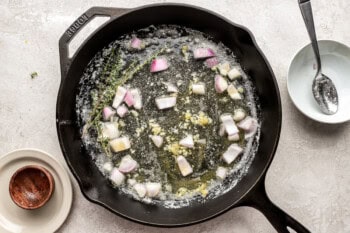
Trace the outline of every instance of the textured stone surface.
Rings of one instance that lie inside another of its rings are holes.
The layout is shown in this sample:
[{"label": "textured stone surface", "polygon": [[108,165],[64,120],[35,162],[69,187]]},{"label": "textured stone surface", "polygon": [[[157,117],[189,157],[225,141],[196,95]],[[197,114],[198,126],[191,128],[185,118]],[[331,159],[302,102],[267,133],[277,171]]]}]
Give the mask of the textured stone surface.
[{"label": "textured stone surface", "polygon": [[[350,166],[349,123],[333,126],[316,123],[303,116],[292,104],[286,89],[286,77],[288,66],[294,54],[309,41],[307,36],[296,0],[261,0],[207,1],[194,0],[179,2],[189,3],[207,8],[217,12],[237,23],[247,26],[254,34],[259,45],[269,60],[278,80],[283,106],[283,124],[280,143],[274,160],[267,174],[266,186],[268,194],[275,203],[306,225],[312,232],[331,233],[350,232]],[[26,147],[40,148],[54,155],[63,162],[55,127],[55,112],[56,96],[60,81],[60,74],[58,54],[58,40],[66,28],[82,13],[91,6],[135,7],[147,3],[168,1],[155,1],[133,0],[127,1],[113,0],[64,0],[58,1],[36,0],[0,0],[0,154],[19,148]],[[123,219],[96,205],[85,201],[74,180],[74,202],[70,216],[58,232],[76,233],[97,232],[167,232],[171,233],[218,232],[237,232],[242,233],[275,232],[263,215],[252,208],[236,208],[208,222],[184,228],[167,230],[144,226]],[[313,2],[314,13],[319,39],[333,39],[350,45],[350,2],[346,0],[337,0],[333,1],[319,0]],[[40,76],[32,80],[29,74],[36,70]]]}]

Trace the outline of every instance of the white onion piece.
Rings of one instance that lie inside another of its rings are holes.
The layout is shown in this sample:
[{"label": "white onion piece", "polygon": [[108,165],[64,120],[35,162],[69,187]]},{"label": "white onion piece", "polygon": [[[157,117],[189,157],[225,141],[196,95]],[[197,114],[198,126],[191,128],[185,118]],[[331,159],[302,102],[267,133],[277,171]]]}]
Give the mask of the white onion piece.
[{"label": "white onion piece", "polygon": [[106,121],[110,120],[112,116],[114,116],[116,112],[109,106],[107,106],[103,108],[103,112],[102,113],[104,121]]},{"label": "white onion piece", "polygon": [[194,143],[192,135],[189,135],[179,141],[179,143],[180,145],[188,148],[192,148],[194,147]]},{"label": "white onion piece", "polygon": [[236,144],[231,144],[228,148],[226,152],[222,155],[224,161],[228,164],[230,164],[242,153],[243,149],[239,146]]},{"label": "white onion piece", "polygon": [[135,102],[134,98],[130,90],[128,90],[125,95],[124,100],[124,101],[127,105],[129,107],[133,106]]},{"label": "white onion piece", "polygon": [[162,71],[168,69],[169,66],[168,65],[167,59],[163,57],[159,57],[161,58],[157,58],[152,61],[150,69],[150,73],[151,71],[152,73]]},{"label": "white onion piece", "polygon": [[127,91],[127,89],[121,86],[120,85],[117,89],[113,102],[112,106],[116,109],[118,108],[118,107],[123,101]]},{"label": "white onion piece", "polygon": [[156,104],[158,109],[163,110],[161,109],[166,109],[174,107],[176,105],[176,101],[177,97],[175,96],[166,96],[164,97],[157,97],[155,100]]},{"label": "white onion piece", "polygon": [[219,71],[222,76],[226,76],[230,70],[230,64],[227,62],[223,63],[218,66]]},{"label": "white onion piece", "polygon": [[118,116],[122,118],[128,113],[128,108],[124,105],[122,105],[117,108],[117,112]]},{"label": "white onion piece", "polygon": [[226,178],[228,171],[228,169],[224,167],[221,167],[219,166],[216,171],[216,177],[222,180],[224,180]]},{"label": "white onion piece", "polygon": [[126,137],[121,137],[110,141],[109,143],[113,151],[116,152],[124,151],[125,150],[130,149],[130,142],[128,138]]},{"label": "white onion piece", "polygon": [[192,173],[193,171],[192,167],[191,166],[188,162],[185,157],[181,156],[178,156],[176,159],[179,169],[181,173],[184,177]]},{"label": "white onion piece", "polygon": [[228,140],[231,141],[239,141],[240,138],[238,133],[232,135],[228,135]]},{"label": "white onion piece", "polygon": [[225,91],[227,89],[228,85],[228,84],[225,78],[224,78],[220,75],[215,75],[215,89],[217,93],[221,93]]},{"label": "white onion piece", "polygon": [[233,117],[234,121],[238,122],[236,121],[240,121],[244,119],[246,115],[245,111],[243,109],[239,108],[240,109],[236,109],[234,112],[234,113]]},{"label": "white onion piece", "polygon": [[215,55],[214,51],[210,48],[198,48],[194,50],[193,53],[195,59],[201,59],[208,58],[216,56]]},{"label": "white onion piece", "polygon": [[150,137],[154,144],[159,148],[162,146],[163,142],[163,137],[162,137],[158,135],[150,135]]},{"label": "white onion piece", "polygon": [[163,82],[163,83],[167,88],[167,92],[172,93],[176,93],[178,92],[178,88],[173,84],[168,82]]},{"label": "white onion piece", "polygon": [[130,92],[133,97],[134,101],[134,103],[133,107],[138,110],[142,108],[142,97],[141,93],[139,89],[135,88],[136,89],[131,89]]},{"label": "white onion piece", "polygon": [[231,99],[235,100],[239,100],[241,99],[241,95],[240,94],[234,85],[232,83],[228,86],[227,91],[228,93],[231,98]]},{"label": "white onion piece", "polygon": [[205,93],[205,84],[201,82],[194,84],[192,84],[192,92],[195,94],[204,95]]},{"label": "white onion piece", "polygon": [[118,124],[115,122],[107,122],[103,123],[100,124],[102,124],[101,128],[102,134],[102,138],[108,139],[112,139],[116,138],[120,136],[120,133],[118,129]]},{"label": "white onion piece", "polygon": [[236,68],[232,68],[228,73],[228,76],[230,80],[239,79],[237,78],[241,77],[241,75],[240,71]]},{"label": "white onion piece", "polygon": [[136,37],[132,39],[130,43],[130,46],[131,48],[140,50],[142,47],[142,42],[138,37],[137,39]]},{"label": "white onion piece", "polygon": [[245,137],[246,139],[254,135],[256,132],[258,125],[257,120],[249,116],[246,117],[246,118],[238,123],[238,127],[244,130],[245,132]]},{"label": "white onion piece", "polygon": [[149,197],[154,197],[158,195],[160,193],[161,189],[161,185],[160,183],[156,183],[150,182],[151,183],[147,183],[145,184],[146,190],[146,195]]},{"label": "white onion piece", "polygon": [[213,58],[209,58],[205,60],[205,65],[209,68],[211,68],[219,64],[218,59],[215,57],[211,57]]},{"label": "white onion piece", "polygon": [[146,187],[144,184],[138,183],[133,186],[133,187],[136,192],[140,198],[146,197],[145,196],[147,192]]},{"label": "white onion piece", "polygon": [[112,170],[109,178],[112,182],[114,185],[119,186],[124,183],[125,177],[117,168],[113,168],[113,170]]},{"label": "white onion piece", "polygon": [[123,173],[128,173],[133,171],[138,167],[138,163],[129,155],[125,155],[121,160],[120,164],[118,168],[119,171]]},{"label": "white onion piece", "polygon": [[110,173],[111,172],[113,168],[113,164],[111,162],[107,162],[103,164],[103,171],[107,173]]},{"label": "white onion piece", "polygon": [[239,131],[234,121],[233,120],[232,116],[229,114],[224,114],[220,116],[220,121],[222,122],[223,126],[225,129],[226,133],[230,136],[238,133]]}]

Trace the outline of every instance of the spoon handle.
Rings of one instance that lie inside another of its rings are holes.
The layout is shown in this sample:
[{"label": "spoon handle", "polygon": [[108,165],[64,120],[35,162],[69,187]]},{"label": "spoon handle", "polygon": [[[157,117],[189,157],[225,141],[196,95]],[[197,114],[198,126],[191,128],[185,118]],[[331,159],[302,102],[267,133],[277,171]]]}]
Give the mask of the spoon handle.
[{"label": "spoon handle", "polygon": [[311,42],[315,56],[317,64],[317,71],[320,72],[321,70],[321,60],[320,58],[319,49],[316,36],[315,28],[314,24],[313,17],[312,9],[310,0],[298,0],[299,2],[299,6],[308,32]]}]

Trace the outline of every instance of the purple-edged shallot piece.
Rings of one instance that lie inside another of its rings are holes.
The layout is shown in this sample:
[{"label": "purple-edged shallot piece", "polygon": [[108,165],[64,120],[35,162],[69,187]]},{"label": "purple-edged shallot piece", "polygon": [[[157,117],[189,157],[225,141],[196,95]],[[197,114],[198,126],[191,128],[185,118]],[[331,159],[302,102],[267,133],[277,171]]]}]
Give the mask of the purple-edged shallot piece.
[{"label": "purple-edged shallot piece", "polygon": [[225,78],[224,78],[220,75],[215,75],[215,89],[217,93],[222,93],[228,88],[228,84]]},{"label": "purple-edged shallot piece", "polygon": [[252,136],[256,133],[258,126],[257,120],[249,116],[247,116],[247,117],[238,123],[237,126],[245,131],[245,137],[246,139]]},{"label": "purple-edged shallot piece", "polygon": [[120,164],[118,168],[119,171],[123,173],[129,173],[133,171],[138,167],[138,163],[129,155],[125,155],[121,160]]},{"label": "purple-edged shallot piece", "polygon": [[162,57],[158,57],[160,58],[155,58],[152,62],[151,64],[150,71],[152,73],[163,71],[167,69],[168,69],[169,66],[166,58]]},{"label": "purple-edged shallot piece", "polygon": [[128,113],[128,108],[124,105],[120,105],[117,109],[117,115],[122,118]]},{"label": "purple-edged shallot piece", "polygon": [[196,48],[195,50],[194,48],[193,54],[195,59],[203,59],[208,58],[216,56],[215,55],[214,51],[210,48]]},{"label": "purple-edged shallot piece", "polygon": [[110,120],[112,116],[114,116],[116,112],[111,108],[113,107],[107,106],[105,107],[104,107],[102,112],[103,118],[104,121],[108,121]]}]

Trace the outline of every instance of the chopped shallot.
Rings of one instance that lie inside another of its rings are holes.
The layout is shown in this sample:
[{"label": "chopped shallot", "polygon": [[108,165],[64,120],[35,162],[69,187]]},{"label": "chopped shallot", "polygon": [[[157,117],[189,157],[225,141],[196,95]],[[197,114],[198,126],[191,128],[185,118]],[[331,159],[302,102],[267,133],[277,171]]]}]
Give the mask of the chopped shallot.
[{"label": "chopped shallot", "polygon": [[215,57],[211,57],[213,58],[209,58],[205,60],[205,65],[209,68],[211,68],[217,65],[219,64],[217,63],[219,63],[217,58]]},{"label": "chopped shallot", "polygon": [[119,186],[124,182],[125,178],[125,177],[117,168],[113,168],[113,170],[111,172],[110,177],[109,177],[113,184],[117,186]]},{"label": "chopped shallot", "polygon": [[158,135],[150,135],[150,137],[154,144],[159,148],[162,146],[163,142],[163,137]]},{"label": "chopped shallot", "polygon": [[241,98],[241,96],[235,86],[232,83],[228,86],[227,91],[228,93],[231,98],[232,99],[236,100],[240,100]]},{"label": "chopped shallot", "polygon": [[230,80],[233,80],[238,78],[242,76],[241,75],[240,71],[236,68],[232,68],[228,73],[228,76]]},{"label": "chopped shallot", "polygon": [[192,85],[192,92],[195,94],[204,95],[205,93],[205,84],[201,82],[193,84]]},{"label": "chopped shallot", "polygon": [[163,83],[167,88],[167,92],[172,93],[176,93],[178,92],[178,88],[173,84],[168,82],[163,82]]},{"label": "chopped shallot", "polygon": [[225,91],[227,89],[228,85],[228,84],[225,78],[224,78],[220,75],[215,75],[215,88],[216,92],[221,93]]},{"label": "chopped shallot", "polygon": [[130,92],[133,97],[134,101],[134,108],[138,110],[142,108],[142,98],[141,93],[139,89],[135,88],[136,89],[131,89]]},{"label": "chopped shallot", "polygon": [[179,143],[180,145],[188,148],[192,148],[194,147],[194,143],[192,135],[189,135],[179,141]]},{"label": "chopped shallot", "polygon": [[226,178],[228,171],[228,169],[224,167],[221,167],[219,166],[216,171],[216,177],[222,180],[224,180]]},{"label": "chopped shallot", "polygon": [[128,108],[124,105],[120,105],[117,109],[117,113],[119,117],[123,118],[128,112]]},{"label": "chopped shallot", "polygon": [[113,151],[116,152],[124,151],[125,150],[130,149],[130,142],[128,138],[129,137],[121,137],[110,141],[109,143]]},{"label": "chopped shallot", "polygon": [[133,186],[133,187],[136,192],[140,198],[146,197],[145,196],[147,192],[146,187],[144,184],[138,183]]},{"label": "chopped shallot", "polygon": [[256,132],[258,125],[257,120],[249,116],[246,117],[246,118],[238,123],[238,127],[244,130],[245,132],[245,137],[246,139],[254,135]]},{"label": "chopped shallot", "polygon": [[243,149],[239,146],[236,144],[231,144],[228,148],[226,152],[223,155],[223,160],[228,164],[230,164],[242,153]]},{"label": "chopped shallot", "polygon": [[186,176],[192,173],[193,171],[192,167],[191,166],[186,159],[186,158],[182,156],[178,156],[176,159],[179,169],[182,175],[182,176]]},{"label": "chopped shallot", "polygon": [[224,114],[220,116],[220,121],[221,121],[226,132],[229,136],[231,136],[238,133],[239,131],[234,121],[233,120],[232,116],[229,114]]},{"label": "chopped shallot", "polygon": [[163,57],[159,57],[161,58],[156,58],[152,61],[150,69],[150,73],[151,71],[152,73],[162,71],[168,69],[169,66],[168,65],[167,59]]},{"label": "chopped shallot", "polygon": [[124,101],[128,106],[129,107],[133,106],[135,102],[134,98],[130,90],[128,90],[125,95],[124,100]]},{"label": "chopped shallot", "polygon": [[198,48],[194,50],[193,53],[195,59],[201,59],[213,57],[215,56],[215,54],[213,50],[209,48]]},{"label": "chopped shallot", "polygon": [[156,183],[150,182],[151,183],[146,183],[145,188],[146,186],[146,193],[148,197],[154,197],[158,195],[161,190],[161,185],[160,183]]},{"label": "chopped shallot", "polygon": [[131,48],[140,50],[142,47],[142,41],[138,38],[134,37],[130,42],[130,46]]},{"label": "chopped shallot", "polygon": [[129,155],[125,155],[121,160],[121,162],[118,168],[119,171],[123,173],[128,173],[133,171],[138,167],[138,163]]},{"label": "chopped shallot", "polygon": [[117,89],[113,102],[112,106],[116,109],[123,101],[127,91],[127,89],[121,86],[120,85]]},{"label": "chopped shallot", "polygon": [[107,139],[113,139],[119,137],[120,133],[118,129],[118,124],[115,122],[105,122],[100,124],[102,124],[101,130],[102,132],[102,138]]},{"label": "chopped shallot", "polygon": [[158,109],[162,110],[160,109],[166,109],[174,107],[176,105],[176,101],[177,97],[175,96],[167,96],[163,97],[157,97],[155,100],[156,104],[158,108]]},{"label": "chopped shallot", "polygon": [[102,113],[104,121],[106,121],[110,120],[112,116],[114,116],[116,112],[109,106],[107,106],[103,108],[103,112]]}]

